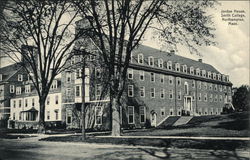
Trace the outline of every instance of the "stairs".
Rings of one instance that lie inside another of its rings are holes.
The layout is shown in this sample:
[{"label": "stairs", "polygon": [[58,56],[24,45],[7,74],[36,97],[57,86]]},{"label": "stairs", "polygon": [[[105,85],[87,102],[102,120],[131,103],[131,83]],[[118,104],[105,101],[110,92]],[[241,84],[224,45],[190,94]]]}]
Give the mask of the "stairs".
[{"label": "stairs", "polygon": [[186,124],[194,117],[191,116],[183,116],[181,117],[176,121],[175,122],[172,126],[178,126]]},{"label": "stairs", "polygon": [[171,126],[181,117],[179,116],[170,116],[161,123],[156,127],[158,128],[163,128]]}]

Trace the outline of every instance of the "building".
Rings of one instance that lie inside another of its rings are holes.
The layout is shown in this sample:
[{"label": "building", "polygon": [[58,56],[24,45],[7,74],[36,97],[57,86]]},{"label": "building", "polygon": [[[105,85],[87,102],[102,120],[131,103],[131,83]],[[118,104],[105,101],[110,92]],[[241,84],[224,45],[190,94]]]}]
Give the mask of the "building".
[{"label": "building", "polygon": [[13,64],[8,66],[0,68],[0,117],[1,121],[3,119],[8,120],[10,115],[10,100],[15,94],[15,86],[18,85],[22,84],[23,81],[27,78],[24,71],[20,65],[21,64]]},{"label": "building", "polygon": [[[16,92],[15,91],[15,95],[10,101],[10,106],[11,110],[10,115],[9,128],[16,128],[20,129],[25,128],[34,128],[34,129],[38,128],[39,115],[39,98],[37,94],[37,92],[31,81],[27,80],[28,81],[25,81],[21,84],[15,86]],[[62,102],[61,90],[61,86],[60,79],[55,79],[52,85],[49,93],[46,100],[45,109],[45,121],[47,126],[50,127],[62,127],[64,123],[63,122],[63,111],[61,102]]]},{"label": "building", "polygon": [[[128,70],[127,85],[122,100],[122,105],[120,108],[120,116],[123,128],[138,128],[150,126],[156,127],[170,116],[189,116],[212,115],[220,115],[225,105],[231,105],[232,97],[231,90],[232,84],[229,80],[229,76],[221,73],[212,66],[205,63],[200,59],[197,61],[177,55],[173,52],[165,52],[146,46],[141,45],[132,54],[130,67]],[[88,105],[86,123],[87,128],[108,129],[110,122],[110,108],[108,96],[100,97],[103,84],[97,79],[101,79],[103,74],[101,67],[90,62],[85,69],[88,74],[85,85],[87,94],[86,101],[86,105]],[[81,100],[76,98],[80,96],[79,92],[81,85],[78,81],[77,75],[81,65],[74,69],[66,72],[62,75],[62,85],[65,91],[62,91],[63,103],[66,109],[66,120],[67,128],[76,128],[80,127],[80,122],[79,117]],[[81,62],[81,58],[76,56],[70,63],[75,63],[79,60]],[[68,91],[71,93],[69,98],[65,95]],[[94,59],[98,61],[98,55]]]}]

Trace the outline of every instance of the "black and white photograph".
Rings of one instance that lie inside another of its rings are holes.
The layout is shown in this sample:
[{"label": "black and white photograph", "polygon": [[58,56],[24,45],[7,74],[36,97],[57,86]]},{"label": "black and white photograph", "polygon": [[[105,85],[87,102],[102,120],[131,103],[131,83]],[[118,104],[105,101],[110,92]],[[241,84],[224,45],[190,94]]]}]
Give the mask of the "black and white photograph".
[{"label": "black and white photograph", "polygon": [[250,160],[250,70],[249,66],[250,38],[249,18],[250,0],[245,0],[0,0],[0,160],[162,160]]}]

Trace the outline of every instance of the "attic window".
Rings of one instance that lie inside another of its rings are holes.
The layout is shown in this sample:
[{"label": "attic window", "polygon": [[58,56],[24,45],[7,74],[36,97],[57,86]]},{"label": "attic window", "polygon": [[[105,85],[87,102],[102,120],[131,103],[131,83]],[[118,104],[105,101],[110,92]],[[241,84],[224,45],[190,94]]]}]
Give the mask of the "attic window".
[{"label": "attic window", "polygon": [[183,72],[186,73],[187,73],[187,66],[185,65],[183,65]]},{"label": "attic window", "polygon": [[181,64],[177,63],[175,65],[175,69],[178,73],[180,70],[180,65]]},{"label": "attic window", "polygon": [[163,59],[159,59],[158,62],[158,67],[163,68]]},{"label": "attic window", "polygon": [[57,80],[55,80],[52,82],[51,89],[57,89],[57,84],[58,86]]},{"label": "attic window", "polygon": [[148,62],[150,66],[154,66],[154,57],[150,56],[149,58],[148,56]]},{"label": "attic window", "polygon": [[172,70],[172,63],[173,62],[169,61],[167,63],[167,68],[170,70]]},{"label": "attic window", "polygon": [[205,77],[206,77],[206,70],[202,70],[202,76]]},{"label": "attic window", "polygon": [[0,81],[2,81],[2,77],[3,77],[1,73],[0,75]]},{"label": "attic window", "polygon": [[22,74],[18,74],[18,81],[23,81],[23,75]]},{"label": "attic window", "polygon": [[190,67],[190,74],[194,74],[194,68],[192,67]]},{"label": "attic window", "polygon": [[139,64],[143,64],[144,61],[142,60],[144,59],[143,54],[138,54],[138,62]]},{"label": "attic window", "polygon": [[31,89],[30,85],[25,85],[25,93],[30,93]]},{"label": "attic window", "polygon": [[200,69],[198,67],[196,70],[196,75],[199,76],[200,76]]}]

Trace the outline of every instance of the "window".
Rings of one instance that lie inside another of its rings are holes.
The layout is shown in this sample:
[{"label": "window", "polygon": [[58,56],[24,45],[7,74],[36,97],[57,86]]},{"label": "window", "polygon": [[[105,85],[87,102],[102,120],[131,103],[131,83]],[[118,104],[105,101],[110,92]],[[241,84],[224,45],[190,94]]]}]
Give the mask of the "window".
[{"label": "window", "polygon": [[165,89],[161,89],[161,91],[160,95],[161,99],[164,99],[165,97]]},{"label": "window", "polygon": [[143,64],[144,63],[144,59],[143,54],[138,54],[138,62],[139,64]]},{"label": "window", "polygon": [[28,99],[25,99],[25,107],[28,107]]},{"label": "window", "polygon": [[72,122],[72,113],[73,112],[69,111],[65,114],[67,114],[67,121],[66,122],[67,124],[71,124]]},{"label": "window", "polygon": [[190,74],[194,75],[194,68],[192,67],[190,67]]},{"label": "window", "polygon": [[208,78],[212,79],[211,78],[211,72],[209,70],[208,74]]},{"label": "window", "polygon": [[55,119],[58,120],[59,116],[58,110],[59,109],[55,110]]},{"label": "window", "polygon": [[167,63],[167,69],[172,70],[172,63],[173,62],[169,61]]},{"label": "window", "polygon": [[134,106],[128,106],[128,124],[133,124],[134,122]]},{"label": "window", "polygon": [[231,92],[231,87],[228,87],[228,92]]},{"label": "window", "polygon": [[181,64],[177,63],[175,65],[175,69],[178,73],[180,70],[180,65]]},{"label": "window", "polygon": [[23,81],[23,75],[22,74],[18,74],[18,81]]},{"label": "window", "polygon": [[95,92],[96,94],[96,98],[97,100],[100,99],[101,95],[101,84],[97,84],[95,90],[96,88]]},{"label": "window", "polygon": [[185,65],[183,65],[183,72],[186,73],[187,73],[187,66]]},{"label": "window", "polygon": [[23,88],[19,87],[16,87],[16,94],[19,95],[21,94],[21,89]]},{"label": "window", "polygon": [[128,85],[128,97],[133,97],[134,95],[134,86],[132,85]]},{"label": "window", "polygon": [[128,79],[133,79],[133,69],[128,69]]},{"label": "window", "polygon": [[148,56],[148,62],[150,66],[154,66],[154,57],[150,56],[149,58]]},{"label": "window", "polygon": [[95,76],[96,78],[100,78],[101,76],[101,69],[99,68],[95,68]]},{"label": "window", "polygon": [[151,88],[150,92],[151,94],[151,98],[155,98],[155,88]]},{"label": "window", "polygon": [[210,102],[213,102],[213,94],[210,94]]},{"label": "window", "polygon": [[212,84],[209,85],[209,90],[212,90]]},{"label": "window", "polygon": [[10,93],[14,93],[15,91],[15,86],[14,85],[10,85]]},{"label": "window", "polygon": [[158,67],[163,68],[163,59],[158,59]]},{"label": "window", "polygon": [[192,80],[192,88],[195,88],[195,80]]},{"label": "window", "polygon": [[205,89],[207,89],[207,82],[203,82],[204,88]]},{"label": "window", "polygon": [[200,69],[198,67],[196,70],[196,75],[199,76],[200,76]]},{"label": "window", "polygon": [[214,85],[214,90],[217,91],[217,84]]},{"label": "window", "polygon": [[218,95],[215,95],[214,100],[216,103],[218,100]]},{"label": "window", "polygon": [[69,83],[71,82],[71,73],[70,72],[66,72],[66,82]]},{"label": "window", "polygon": [[226,75],[225,80],[227,83],[229,81],[229,77],[230,76]]},{"label": "window", "polygon": [[219,85],[219,91],[222,92],[222,85]]},{"label": "window", "polygon": [[100,106],[96,106],[95,109],[95,124],[97,125],[101,125],[102,123],[102,107]]},{"label": "window", "polygon": [[195,92],[193,92],[192,99],[194,102],[196,100],[196,96]]},{"label": "window", "polygon": [[205,77],[206,77],[206,70],[202,70],[202,76]]},{"label": "window", "polygon": [[35,100],[36,99],[32,98],[32,107],[36,106],[35,105]]},{"label": "window", "polygon": [[172,85],[173,83],[173,76],[169,76],[169,84]]},{"label": "window", "polygon": [[72,56],[71,59],[71,65],[75,64],[75,56]]},{"label": "window", "polygon": [[15,113],[13,113],[13,117],[12,117],[14,121],[15,119]]},{"label": "window", "polygon": [[165,116],[165,108],[161,108],[161,116]]},{"label": "window", "polygon": [[19,120],[21,120],[22,119],[21,112],[19,114]]},{"label": "window", "polygon": [[141,97],[145,97],[145,87],[140,87],[140,95]]},{"label": "window", "polygon": [[207,93],[205,93],[204,96],[204,101],[207,102]]},{"label": "window", "polygon": [[66,96],[70,96],[71,94],[71,88],[67,88],[66,91]]},{"label": "window", "polygon": [[185,82],[184,87],[184,92],[187,96],[188,94],[188,84],[189,83]]},{"label": "window", "polygon": [[169,93],[169,99],[173,99],[173,90],[170,90]]},{"label": "window", "polygon": [[47,120],[50,120],[50,111],[47,111]]},{"label": "window", "polygon": [[216,79],[216,73],[213,73],[213,79]]},{"label": "window", "polygon": [[180,99],[181,101],[181,91],[178,91],[177,97],[179,101]]},{"label": "window", "polygon": [[19,108],[23,107],[22,106],[22,100],[19,100]]},{"label": "window", "polygon": [[57,94],[55,97],[55,104],[58,104],[59,102],[59,96]]},{"label": "window", "polygon": [[221,74],[216,75],[218,76],[218,80],[221,80]]},{"label": "window", "polygon": [[31,88],[30,85],[25,85],[25,93],[30,93]]},{"label": "window", "polygon": [[222,75],[222,81],[225,81],[225,75]]},{"label": "window", "polygon": [[75,74],[75,79],[77,79],[81,78],[81,69],[76,69]]},{"label": "window", "polygon": [[201,89],[201,81],[198,81],[198,88]]},{"label": "window", "polygon": [[57,82],[57,80],[53,80],[51,87],[51,89],[57,89],[58,80]]},{"label": "window", "polygon": [[140,112],[139,110],[140,116],[140,121],[141,123],[145,123],[146,121],[146,108],[144,106],[140,106]]},{"label": "window", "polygon": [[50,103],[50,96],[47,96],[47,105],[51,104]]},{"label": "window", "polygon": [[177,85],[180,86],[181,84],[181,78],[179,77],[177,77],[176,80]]},{"label": "window", "polygon": [[17,107],[16,106],[16,102],[17,101],[13,100],[13,108]]},{"label": "window", "polygon": [[0,81],[4,80],[3,79],[3,75],[1,73],[0,75]]},{"label": "window", "polygon": [[156,74],[152,73],[150,75],[151,82],[155,82],[155,75]]},{"label": "window", "polygon": [[198,101],[201,101],[201,93],[199,93],[198,97]]},{"label": "window", "polygon": [[173,110],[172,107],[169,111],[169,115],[173,115]]},{"label": "window", "polygon": [[223,90],[224,90],[225,93],[227,91],[227,87],[225,85]]},{"label": "window", "polygon": [[162,73],[160,76],[160,82],[163,83],[164,83],[164,75]]},{"label": "window", "polygon": [[81,87],[82,86],[78,85],[76,86],[75,87],[75,95],[76,97],[80,97],[81,95],[81,91],[80,93]]},{"label": "window", "polygon": [[144,81],[144,71],[139,71],[140,81]]}]

